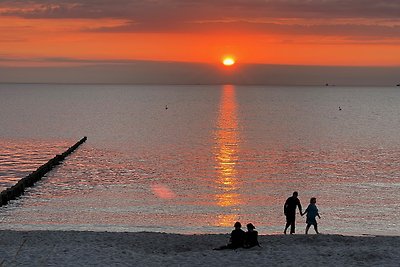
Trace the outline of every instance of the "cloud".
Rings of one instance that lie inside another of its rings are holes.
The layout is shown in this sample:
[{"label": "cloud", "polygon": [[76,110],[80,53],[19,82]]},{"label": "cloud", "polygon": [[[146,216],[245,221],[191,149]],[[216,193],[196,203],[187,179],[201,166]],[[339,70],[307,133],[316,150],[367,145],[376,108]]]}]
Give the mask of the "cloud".
[{"label": "cloud", "polygon": [[391,0],[306,0],[217,0],[196,0],[110,0],[31,0],[27,1],[19,0],[5,0],[0,5],[2,14],[42,18],[119,18],[137,20],[146,20],[152,15],[151,19],[164,18],[194,18],[204,18],[239,17],[296,18],[397,18],[400,13],[400,2]]},{"label": "cloud", "polygon": [[237,33],[258,34],[281,35],[302,36],[300,35],[340,36],[344,40],[355,40],[374,41],[381,40],[383,43],[391,40],[397,44],[400,40],[400,25],[386,25],[382,23],[370,24],[360,23],[359,21],[353,22],[350,21],[344,24],[333,21],[329,23],[324,23],[316,22],[312,24],[305,21],[303,22],[299,21],[285,24],[272,22],[265,22],[246,20],[228,20],[226,21],[207,21],[197,22],[177,23],[171,22],[167,24],[143,24],[135,22],[127,22],[122,25],[110,26],[105,26],[85,29],[84,31],[93,32],[116,33],[132,32],[139,33],[154,32],[195,33],[216,33],[233,34]]},{"label": "cloud", "polygon": [[257,64],[243,65],[234,72],[228,73],[208,64],[168,62],[134,61],[130,64],[98,64],[82,65],[78,67],[62,66],[26,67],[0,67],[0,82],[19,83],[102,83],[125,84],[129,83],[136,84],[240,84],[295,85],[323,85],[327,83],[339,85],[382,85],[395,86],[399,81],[400,67],[333,67],[311,66],[265,65]]},{"label": "cloud", "polygon": [[[63,63],[67,63],[83,65],[89,64],[92,65],[100,65],[98,64],[107,65],[124,65],[129,64],[133,65],[138,64],[150,64],[159,61],[143,60],[116,59],[91,59],[68,57],[22,57],[14,55],[4,54],[0,54],[0,62],[10,62],[33,63],[50,63],[48,64],[57,63],[55,64]],[[167,64],[172,63],[173,62],[168,62],[162,61]],[[187,63],[182,63],[174,62],[177,64],[185,64]]]},{"label": "cloud", "polygon": [[331,36],[335,35],[352,36],[356,38],[360,36],[367,36],[374,40],[379,37],[386,38],[400,38],[400,1],[386,0],[270,0],[159,0],[59,0],[7,0],[0,3],[0,16],[15,16],[32,19],[75,19],[89,19],[106,18],[117,19],[127,21],[123,25],[81,29],[84,31],[102,32],[165,33],[187,33],[216,32],[229,33],[242,32],[266,34],[321,35]]}]

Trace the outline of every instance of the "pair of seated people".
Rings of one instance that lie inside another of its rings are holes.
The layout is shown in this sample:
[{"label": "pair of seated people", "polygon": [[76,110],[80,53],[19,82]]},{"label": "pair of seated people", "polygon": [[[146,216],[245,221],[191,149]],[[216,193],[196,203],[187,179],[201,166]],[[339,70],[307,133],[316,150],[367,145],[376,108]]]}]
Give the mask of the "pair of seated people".
[{"label": "pair of seated people", "polygon": [[216,250],[229,249],[246,248],[250,248],[256,246],[260,246],[259,242],[258,241],[258,232],[254,230],[255,228],[253,224],[251,223],[247,224],[247,232],[244,232],[241,228],[241,223],[237,221],[234,225],[234,229],[231,233],[230,239],[228,244],[215,249]]}]

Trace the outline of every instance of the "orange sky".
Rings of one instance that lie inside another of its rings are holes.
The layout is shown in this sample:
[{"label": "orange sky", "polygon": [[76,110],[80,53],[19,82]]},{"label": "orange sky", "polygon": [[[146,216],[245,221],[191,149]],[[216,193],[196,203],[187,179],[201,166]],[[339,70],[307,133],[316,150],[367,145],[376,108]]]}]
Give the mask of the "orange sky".
[{"label": "orange sky", "polygon": [[[29,5],[19,1],[6,1],[0,5],[0,65],[22,66],[62,64],[81,64],[85,60],[113,61],[118,60],[140,60],[219,63],[223,55],[230,54],[236,57],[238,63],[306,65],[392,66],[400,66],[400,20],[396,14],[400,14],[400,5],[389,1],[347,1],[348,9],[360,8],[356,11],[347,10],[343,5],[339,10],[330,9],[330,13],[324,13],[323,4],[330,3],[334,7],[333,3],[342,1],[314,1],[307,7],[299,7],[299,1],[254,1],[235,1],[223,0],[218,7],[207,1],[189,2],[174,0],[166,1],[162,4],[152,1],[115,1],[105,0],[100,2],[92,1],[37,1],[30,1]],[[367,2],[373,5],[370,9],[362,8]],[[383,3],[392,3],[386,7]],[[375,2],[381,2],[377,7]]]}]

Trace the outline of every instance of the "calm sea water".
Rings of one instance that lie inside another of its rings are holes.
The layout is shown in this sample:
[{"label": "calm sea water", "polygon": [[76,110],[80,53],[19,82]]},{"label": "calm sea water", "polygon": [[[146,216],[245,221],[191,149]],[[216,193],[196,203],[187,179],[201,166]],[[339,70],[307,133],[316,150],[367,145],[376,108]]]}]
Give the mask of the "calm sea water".
[{"label": "calm sea water", "polygon": [[[297,189],[304,208],[308,205],[309,199],[315,196],[322,218],[319,222],[321,233],[400,235],[400,216],[398,196],[400,188],[400,88],[356,87],[277,87],[255,86],[174,86],[99,85],[3,85],[0,90],[0,189],[6,188],[84,136],[88,136],[88,141],[21,198],[0,209],[0,229],[47,229],[113,231],[156,231],[186,233],[227,233],[235,221],[253,222],[261,234],[282,233],[284,224],[283,205],[285,199]],[[297,232],[303,233],[305,226],[304,218],[297,216]]]}]

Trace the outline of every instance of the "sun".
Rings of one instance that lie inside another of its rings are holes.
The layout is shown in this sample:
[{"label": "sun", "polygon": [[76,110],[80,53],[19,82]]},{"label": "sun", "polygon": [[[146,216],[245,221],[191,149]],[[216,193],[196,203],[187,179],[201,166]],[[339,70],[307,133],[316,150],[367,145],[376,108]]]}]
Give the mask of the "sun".
[{"label": "sun", "polygon": [[227,66],[231,66],[235,64],[235,59],[232,57],[224,57],[222,62],[223,64],[223,65]]}]

